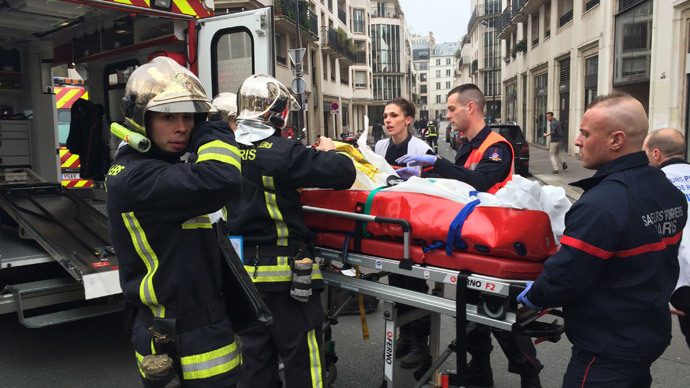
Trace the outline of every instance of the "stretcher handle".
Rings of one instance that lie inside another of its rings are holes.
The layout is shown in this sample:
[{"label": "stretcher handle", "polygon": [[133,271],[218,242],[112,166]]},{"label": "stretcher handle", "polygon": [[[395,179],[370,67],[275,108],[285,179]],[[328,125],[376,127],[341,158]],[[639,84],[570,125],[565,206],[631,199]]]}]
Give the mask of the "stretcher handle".
[{"label": "stretcher handle", "polygon": [[383,224],[393,224],[401,226],[403,232],[404,252],[403,260],[410,260],[410,240],[411,226],[408,220],[395,218],[383,217],[343,211],[322,208],[310,206],[303,206],[303,210],[309,212],[318,213],[367,222],[373,222]]}]

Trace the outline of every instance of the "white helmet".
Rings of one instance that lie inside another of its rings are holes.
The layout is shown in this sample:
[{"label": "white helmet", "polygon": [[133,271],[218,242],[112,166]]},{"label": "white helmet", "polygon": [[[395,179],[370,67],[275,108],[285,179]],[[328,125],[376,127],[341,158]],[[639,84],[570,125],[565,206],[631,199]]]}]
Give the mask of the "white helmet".
[{"label": "white helmet", "polygon": [[217,109],[217,113],[211,117],[212,120],[227,121],[229,117],[233,116],[237,116],[237,95],[233,93],[224,92],[217,95],[212,101],[213,106]]}]

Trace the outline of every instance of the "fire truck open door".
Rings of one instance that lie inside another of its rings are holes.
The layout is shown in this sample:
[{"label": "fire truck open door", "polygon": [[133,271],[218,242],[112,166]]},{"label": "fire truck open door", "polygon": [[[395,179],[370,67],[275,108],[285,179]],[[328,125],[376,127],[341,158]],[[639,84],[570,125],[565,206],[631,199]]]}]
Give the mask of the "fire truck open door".
[{"label": "fire truck open door", "polygon": [[[273,33],[273,16],[271,7],[254,10],[211,17],[197,20],[198,35],[196,51],[189,54],[192,59],[196,57],[198,62],[197,73],[210,98],[222,92],[229,92],[236,93],[244,79],[253,74],[266,74],[274,76]],[[190,50],[195,50],[190,44]]]}]

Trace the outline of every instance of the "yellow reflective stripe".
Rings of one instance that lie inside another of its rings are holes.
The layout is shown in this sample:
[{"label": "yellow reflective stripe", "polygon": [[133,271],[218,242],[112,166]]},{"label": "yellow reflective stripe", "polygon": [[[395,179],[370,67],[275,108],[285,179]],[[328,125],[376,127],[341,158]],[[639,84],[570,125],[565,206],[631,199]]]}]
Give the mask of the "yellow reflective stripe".
[{"label": "yellow reflective stripe", "polygon": [[209,216],[207,215],[197,217],[193,218],[186,221],[182,224],[182,229],[211,229],[212,227]]},{"label": "yellow reflective stripe", "polygon": [[[283,265],[260,265],[256,267],[253,265],[245,265],[244,267],[254,282],[292,282],[292,270],[289,264],[285,264]],[[312,267],[312,280],[322,280],[323,276],[319,268],[318,263],[314,263]],[[252,276],[256,271],[256,277]]]},{"label": "yellow reflective stripe", "polygon": [[129,0],[114,0],[114,2],[125,4],[132,5],[131,1]]},{"label": "yellow reflective stripe", "polygon": [[210,160],[220,161],[232,165],[241,170],[241,156],[238,148],[219,140],[214,140],[199,147],[198,152],[198,158],[196,162],[197,163]]},{"label": "yellow reflective stripe", "polygon": [[[267,207],[270,217],[275,221],[277,234],[277,240],[276,245],[281,246],[288,246],[288,237],[289,233],[287,225],[284,221],[282,214],[277,203],[277,197],[275,194],[265,191],[264,193]],[[263,176],[262,180],[264,187],[273,190],[275,190],[274,178],[269,176]]]},{"label": "yellow reflective stripe", "polygon": [[241,362],[241,357],[236,343],[234,340],[231,344],[212,351],[200,354],[181,357],[180,359],[184,380],[201,379],[208,378],[225,373],[239,366]]},{"label": "yellow reflective stripe", "polygon": [[307,338],[309,350],[310,368],[311,377],[312,383],[312,388],[323,388],[323,384],[321,370],[321,364],[320,351],[314,328],[307,333]]},{"label": "yellow reflective stripe", "polygon": [[122,214],[123,221],[130,234],[133,245],[139,256],[146,266],[147,272],[139,286],[140,299],[144,305],[148,306],[151,310],[153,315],[160,318],[165,317],[165,307],[159,304],[156,295],[153,285],[153,278],[159,266],[157,255],[152,249],[140,224],[133,212]]},{"label": "yellow reflective stripe", "polygon": [[135,356],[137,360],[137,366],[140,374],[141,374],[143,378],[145,375],[141,367],[141,366],[144,356],[139,353],[136,350],[135,352]]},{"label": "yellow reflective stripe", "polygon": [[78,161],[79,157],[78,155],[72,154],[65,162],[61,164],[61,167],[70,168],[74,163]]},{"label": "yellow reflective stripe", "polygon": [[58,109],[63,108],[65,104],[73,98],[76,94],[80,92],[80,90],[78,89],[69,89],[56,103],[57,110]]},{"label": "yellow reflective stripe", "polygon": [[197,14],[187,1],[188,0],[173,0],[174,3],[183,14],[194,16],[195,16],[196,18]]}]

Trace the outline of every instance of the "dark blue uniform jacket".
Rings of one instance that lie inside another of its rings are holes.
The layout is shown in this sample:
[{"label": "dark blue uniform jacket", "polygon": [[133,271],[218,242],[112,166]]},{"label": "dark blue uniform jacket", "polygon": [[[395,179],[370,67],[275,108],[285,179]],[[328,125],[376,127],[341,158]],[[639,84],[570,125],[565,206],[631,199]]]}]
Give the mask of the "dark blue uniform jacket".
[{"label": "dark blue uniform jacket", "polygon": [[565,228],[560,250],[546,261],[543,272],[534,283],[527,297],[535,305],[545,307],[563,306],[567,336],[575,347],[592,353],[620,359],[655,360],[671,342],[671,323],[668,303],[679,275],[679,266],[677,257],[680,238],[687,219],[687,202],[682,193],[671,184],[660,169],[650,167],[644,151],[620,157],[604,165],[593,177],[571,184],[583,188],[585,192],[566,214]]}]

